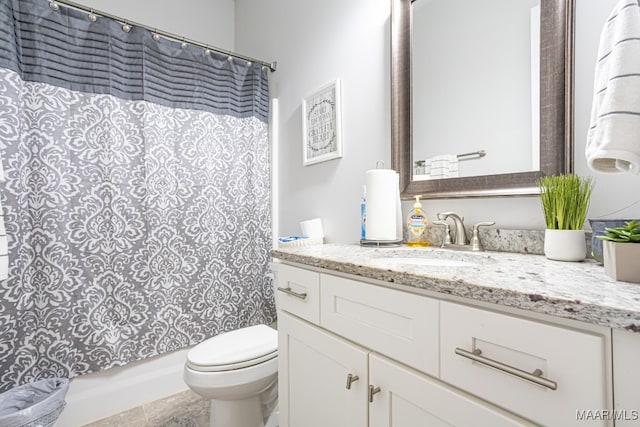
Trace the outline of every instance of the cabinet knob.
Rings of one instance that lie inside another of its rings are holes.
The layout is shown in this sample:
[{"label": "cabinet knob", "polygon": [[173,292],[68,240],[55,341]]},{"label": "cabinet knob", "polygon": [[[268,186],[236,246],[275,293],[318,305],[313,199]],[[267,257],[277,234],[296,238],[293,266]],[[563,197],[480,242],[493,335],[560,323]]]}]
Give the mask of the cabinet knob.
[{"label": "cabinet knob", "polygon": [[347,376],[346,389],[349,390],[351,389],[352,383],[357,381],[359,380],[359,376],[358,375],[348,374]]},{"label": "cabinet knob", "polygon": [[380,392],[382,392],[381,391],[380,387],[374,387],[373,385],[369,385],[369,402],[372,403],[373,401],[374,395]]}]

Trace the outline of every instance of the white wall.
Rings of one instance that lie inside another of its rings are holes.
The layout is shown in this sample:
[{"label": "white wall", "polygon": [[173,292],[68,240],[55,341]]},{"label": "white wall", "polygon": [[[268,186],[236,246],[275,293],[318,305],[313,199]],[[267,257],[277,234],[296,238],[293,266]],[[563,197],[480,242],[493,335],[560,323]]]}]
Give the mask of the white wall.
[{"label": "white wall", "polygon": [[77,3],[108,13],[189,39],[208,44],[226,50],[234,51],[234,14],[235,0],[73,0]]},{"label": "white wall", "polygon": [[[267,61],[278,60],[278,70],[271,74],[271,96],[279,98],[280,113],[279,181],[280,201],[280,235],[300,234],[299,221],[316,217],[322,217],[326,240],[331,241],[356,241],[360,235],[359,215],[361,186],[364,182],[365,171],[375,167],[376,161],[383,160],[388,168],[390,164],[390,103],[389,26],[390,0],[295,0],[236,0],[236,50]],[[301,99],[335,78],[342,79],[343,133],[344,154],[342,158],[304,167],[302,163],[302,132]]]},{"label": "white wall", "polygon": [[[388,163],[390,158],[389,57],[389,24],[390,0],[317,1],[313,0],[236,0],[236,49],[248,55],[278,62],[278,71],[272,74],[272,96],[280,98],[280,234],[299,234],[298,221],[317,216],[323,217],[326,239],[333,242],[356,242],[359,237],[359,197],[366,170],[373,167],[379,158]],[[640,178],[635,176],[595,174],[587,169],[584,150],[590,110],[593,73],[600,30],[616,0],[577,0],[576,60],[575,169],[578,174],[595,176],[596,184],[588,217],[603,216],[630,204],[639,198]],[[342,159],[306,167],[302,167],[300,100],[304,95],[336,77],[343,79],[343,129],[345,154]],[[538,197],[428,200],[424,204],[430,220],[434,220],[437,211],[454,210],[463,214],[468,224],[480,221],[494,220],[500,228],[520,228],[543,229],[545,225]],[[640,203],[612,215],[619,217],[640,217]],[[404,202],[405,212],[410,208],[410,202]]]}]

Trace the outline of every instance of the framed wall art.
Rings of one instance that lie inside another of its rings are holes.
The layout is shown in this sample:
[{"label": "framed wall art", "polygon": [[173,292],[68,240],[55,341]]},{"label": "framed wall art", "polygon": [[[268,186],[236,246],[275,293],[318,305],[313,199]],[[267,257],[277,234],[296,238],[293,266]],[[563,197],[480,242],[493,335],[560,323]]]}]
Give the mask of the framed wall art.
[{"label": "framed wall art", "polygon": [[304,166],[342,157],[341,116],[341,107],[340,80],[338,79],[319,89],[302,100],[303,132],[303,162]]}]

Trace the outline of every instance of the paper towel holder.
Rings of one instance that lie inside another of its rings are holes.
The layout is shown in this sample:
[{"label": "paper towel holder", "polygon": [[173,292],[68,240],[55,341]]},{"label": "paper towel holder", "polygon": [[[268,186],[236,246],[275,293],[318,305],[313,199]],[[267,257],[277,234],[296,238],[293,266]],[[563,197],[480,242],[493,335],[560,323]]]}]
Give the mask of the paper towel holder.
[{"label": "paper towel holder", "polygon": [[376,240],[360,239],[360,246],[367,247],[398,247],[402,245],[402,239],[396,240]]}]

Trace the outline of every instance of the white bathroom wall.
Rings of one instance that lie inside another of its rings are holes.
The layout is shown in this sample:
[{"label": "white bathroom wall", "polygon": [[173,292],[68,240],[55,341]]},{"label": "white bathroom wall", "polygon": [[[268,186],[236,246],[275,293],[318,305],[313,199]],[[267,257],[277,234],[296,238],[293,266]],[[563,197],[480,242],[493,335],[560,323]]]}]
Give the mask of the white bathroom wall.
[{"label": "white bathroom wall", "polygon": [[[314,0],[236,0],[236,48],[251,56],[278,61],[278,71],[272,74],[272,96],[280,97],[280,234],[299,234],[298,221],[318,216],[324,220],[326,240],[333,242],[356,242],[359,237],[359,197],[366,170],[375,166],[375,160],[382,159],[388,166],[390,157],[389,59],[389,24],[390,0],[331,0],[319,2]],[[575,171],[583,175],[593,175],[597,180],[588,217],[604,216],[630,204],[639,198],[640,178],[636,176],[595,174],[587,169],[584,150],[589,118],[594,67],[600,30],[616,0],[576,0],[575,153]],[[306,167],[302,167],[300,101],[303,96],[336,77],[343,79],[343,112],[344,158]],[[468,224],[480,221],[494,220],[500,228],[543,229],[545,225],[538,197],[427,200],[424,205],[430,220],[434,220],[437,211],[454,210],[464,215]],[[640,203],[614,214],[618,217],[640,217]],[[403,206],[406,212],[412,204],[405,202]]]},{"label": "white bathroom wall", "polygon": [[73,0],[77,3],[136,22],[203,43],[227,50],[234,51],[234,14],[235,0]]},{"label": "white bathroom wall", "polygon": [[[279,98],[279,163],[280,235],[300,234],[299,222],[313,217],[322,217],[326,240],[331,241],[357,241],[360,232],[359,217],[361,187],[364,182],[365,170],[374,168],[377,160],[383,160],[388,168],[390,164],[390,103],[389,26],[390,0],[295,0],[236,0],[236,49],[251,56],[278,62],[278,70],[271,75],[271,96]],[[302,166],[302,131],[301,98],[337,78],[342,81],[342,123],[344,154],[342,158],[307,166]]]}]

